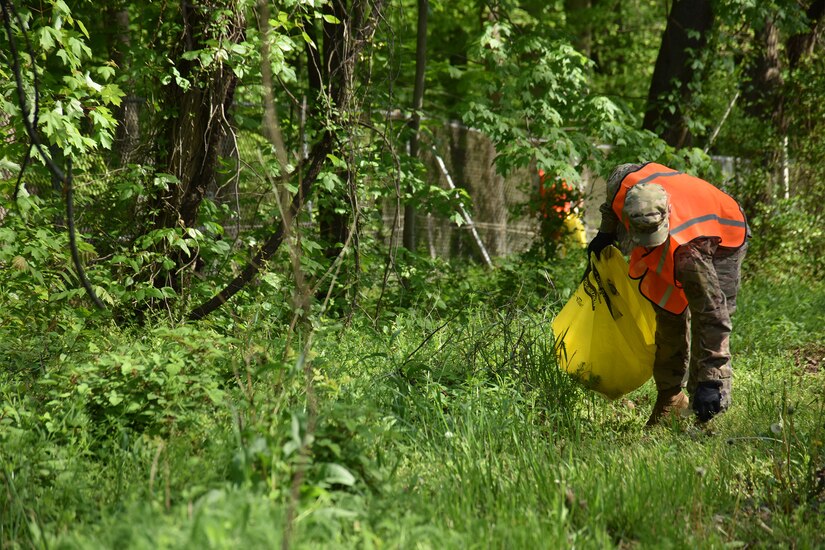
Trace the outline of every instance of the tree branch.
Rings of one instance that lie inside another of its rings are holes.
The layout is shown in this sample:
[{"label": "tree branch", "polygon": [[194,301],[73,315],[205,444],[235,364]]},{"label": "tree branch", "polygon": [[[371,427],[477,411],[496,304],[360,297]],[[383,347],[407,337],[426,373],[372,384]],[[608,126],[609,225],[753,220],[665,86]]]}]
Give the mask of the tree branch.
[{"label": "tree branch", "polygon": [[[290,175],[289,179],[299,178],[299,187],[291,202],[282,222],[266,242],[246,265],[242,272],[223,289],[210,299],[191,311],[187,317],[191,320],[200,320],[220,307],[235,295],[258,274],[262,267],[278,250],[286,235],[286,223],[291,224],[296,218],[303,206],[329,154],[332,152],[335,134],[328,129],[314,146],[308,158]],[[337,71],[329,71],[336,76],[336,83],[332,87],[332,103],[337,108],[331,116],[333,125],[341,123],[346,114],[351,88],[351,80],[360,50],[367,44],[374,31],[380,17],[383,0],[376,0],[371,3],[367,0],[358,0],[352,7],[351,28],[353,32],[345,35],[344,40],[350,39],[352,43],[342,45],[342,50],[346,52],[341,58]]]}]

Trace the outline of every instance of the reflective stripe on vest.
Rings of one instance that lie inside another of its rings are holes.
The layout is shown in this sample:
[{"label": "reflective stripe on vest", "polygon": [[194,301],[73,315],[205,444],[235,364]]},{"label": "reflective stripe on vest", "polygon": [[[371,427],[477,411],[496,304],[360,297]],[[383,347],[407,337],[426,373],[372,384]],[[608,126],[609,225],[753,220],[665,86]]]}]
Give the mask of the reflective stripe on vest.
[{"label": "reflective stripe on vest", "polygon": [[706,181],[671,169],[657,163],[649,163],[624,177],[612,203],[612,208],[624,225],[629,229],[629,223],[623,211],[625,197],[629,188],[640,183],[654,183],[663,187],[668,193],[670,206],[668,239],[661,245],[649,251],[642,247],[636,247],[631,254],[629,273],[632,278],[640,280],[640,292],[653,303],[673,313],[682,313],[688,305],[686,297],[675,276],[674,254],[679,246],[700,237],[716,237],[721,239],[720,246],[735,248],[745,243],[747,224],[741,209],[734,199]]}]

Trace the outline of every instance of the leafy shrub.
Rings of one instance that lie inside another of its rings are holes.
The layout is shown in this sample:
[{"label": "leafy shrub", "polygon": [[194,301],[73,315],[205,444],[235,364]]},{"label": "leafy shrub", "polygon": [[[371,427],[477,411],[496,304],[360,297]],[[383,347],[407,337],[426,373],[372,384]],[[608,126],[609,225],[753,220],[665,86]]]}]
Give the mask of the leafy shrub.
[{"label": "leafy shrub", "polygon": [[127,427],[138,432],[165,435],[174,429],[181,430],[200,422],[217,407],[223,404],[225,382],[231,373],[230,358],[236,344],[233,340],[208,330],[185,326],[172,328],[160,326],[142,332],[134,330],[112,335],[105,339],[85,342],[83,351],[66,358],[65,363],[46,375],[39,383],[47,389],[47,397],[56,408],[67,398],[82,399],[93,422]]},{"label": "leafy shrub", "polygon": [[754,234],[748,253],[749,257],[748,261],[750,270],[776,280],[785,280],[793,278],[810,279],[821,279],[825,274],[825,264],[821,260],[825,255],[825,219],[807,206],[802,198],[794,198],[770,203],[760,203],[755,206],[755,212],[749,220]]}]

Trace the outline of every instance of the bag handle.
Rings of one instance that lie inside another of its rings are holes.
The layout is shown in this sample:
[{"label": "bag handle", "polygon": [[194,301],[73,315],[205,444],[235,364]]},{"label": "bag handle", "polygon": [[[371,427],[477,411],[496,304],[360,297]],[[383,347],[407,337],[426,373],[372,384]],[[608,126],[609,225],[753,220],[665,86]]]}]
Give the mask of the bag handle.
[{"label": "bag handle", "polygon": [[[595,253],[591,253],[589,259],[590,265],[589,274],[583,279],[583,288],[585,292],[591,300],[591,307],[595,311],[597,300],[603,300],[607,306],[611,315],[615,320],[617,317],[617,313],[614,313],[613,307],[598,269],[594,257]],[[603,255],[607,249],[602,251]],[[593,280],[591,282],[591,274]]]}]

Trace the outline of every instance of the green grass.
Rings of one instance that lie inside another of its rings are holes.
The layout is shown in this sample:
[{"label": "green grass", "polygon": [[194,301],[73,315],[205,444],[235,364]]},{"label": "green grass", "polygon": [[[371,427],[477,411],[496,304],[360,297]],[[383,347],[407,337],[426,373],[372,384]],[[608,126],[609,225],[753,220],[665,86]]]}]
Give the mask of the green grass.
[{"label": "green grass", "polygon": [[[270,337],[279,330],[260,321],[223,330],[151,328],[139,339],[133,331],[107,327],[105,337],[79,329],[65,335],[45,361],[37,378],[24,368],[10,369],[0,377],[3,409],[0,413],[0,547],[254,548],[280,546],[288,525],[292,548],[652,548],[821,547],[825,542],[825,405],[822,342],[825,336],[825,286],[808,284],[801,289],[750,281],[743,286],[733,337],[735,379],[733,408],[703,428],[686,419],[649,430],[643,427],[656,393],[651,382],[621,400],[607,402],[578,387],[554,366],[549,324],[555,309],[476,308],[440,320],[409,311],[376,328],[357,318],[353,327],[321,326],[312,351],[314,412],[308,409],[301,362]],[[142,365],[157,375],[149,382],[125,366]],[[301,471],[300,498],[293,509],[292,481]],[[123,399],[110,401],[107,383],[119,388]],[[91,394],[77,390],[84,380],[91,380]],[[169,364],[184,377],[167,377]]]}]

